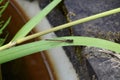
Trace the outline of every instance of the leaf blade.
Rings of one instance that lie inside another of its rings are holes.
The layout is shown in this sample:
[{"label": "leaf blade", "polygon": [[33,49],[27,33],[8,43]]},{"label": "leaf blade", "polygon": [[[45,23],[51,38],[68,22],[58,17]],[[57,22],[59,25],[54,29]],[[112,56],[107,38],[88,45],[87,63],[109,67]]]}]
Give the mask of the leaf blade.
[{"label": "leaf blade", "polygon": [[60,42],[56,41],[48,41],[44,40],[36,42],[34,42],[27,44],[15,47],[5,50],[1,51],[0,54],[0,64],[3,63],[7,62],[11,60],[12,60],[25,56],[29,55],[33,53],[49,49],[56,47],[65,46],[74,46],[78,45],[81,46],[79,45],[85,46],[89,46],[102,48],[114,51],[118,53],[120,53],[120,44],[119,44],[105,40],[96,38],[85,37],[73,36],[72,37],[68,37],[54,38],[60,40],[64,39],[62,40],[67,39],[72,39],[73,41],[73,43]]},{"label": "leaf blade", "polygon": [[39,22],[48,14],[51,10],[61,2],[61,0],[55,0],[53,1],[46,7],[41,11],[38,13],[39,14],[35,16],[26,23],[17,33],[12,40],[12,41],[18,39],[25,37]]}]

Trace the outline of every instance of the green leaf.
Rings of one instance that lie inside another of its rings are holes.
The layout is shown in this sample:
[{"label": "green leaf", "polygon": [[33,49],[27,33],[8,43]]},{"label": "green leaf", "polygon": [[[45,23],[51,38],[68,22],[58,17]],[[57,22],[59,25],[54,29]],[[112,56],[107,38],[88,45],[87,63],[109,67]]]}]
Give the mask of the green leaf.
[{"label": "green leaf", "polygon": [[[7,18],[9,19],[3,24],[5,25],[2,25],[1,29],[0,27],[0,34],[2,34],[4,29],[5,29],[10,22],[11,21],[11,17]],[[2,46],[7,38],[8,37],[8,33],[5,37],[6,38],[0,38],[0,46]]]},{"label": "green leaf", "polygon": [[5,39],[1,38],[0,39],[0,46],[2,46],[5,41]]},{"label": "green leaf", "polygon": [[8,34],[4,37],[6,38],[0,38],[0,46],[2,46],[6,40],[9,34]]},{"label": "green leaf", "polygon": [[[7,21],[6,20],[5,24],[3,20],[0,21],[0,36],[3,32],[3,31],[9,23],[11,19],[11,17],[9,17]],[[7,2],[2,6],[0,6],[0,18],[7,7],[9,3],[9,1]],[[6,35],[5,38],[0,38],[0,46],[2,46],[7,38],[8,35]],[[0,0],[0,2],[1,4],[3,0]],[[4,24],[3,25],[3,23],[4,23]]]},{"label": "green leaf", "polygon": [[22,29],[19,30],[12,40],[16,40],[24,37],[38,24],[51,10],[62,1],[60,0],[55,0],[53,1],[46,7],[44,9],[38,13],[39,14],[35,16],[26,23],[22,28]]},{"label": "green leaf", "polygon": [[[81,46],[79,45],[85,46],[89,46],[102,48],[117,52],[118,53],[120,53],[120,44],[119,44],[105,40],[96,38],[85,37],[71,36],[69,37],[65,37],[57,38],[50,40],[43,40],[26,44],[19,46],[14,47],[9,49],[4,50],[0,52],[0,64],[7,62],[11,60],[13,60],[24,56],[29,55],[33,53],[41,51],[46,50],[57,47],[64,46]],[[64,42],[64,40],[73,40],[73,42]]]},{"label": "green leaf", "polygon": [[3,31],[7,26],[10,22],[11,21],[11,17],[9,17],[7,21],[6,21],[2,27],[1,29],[0,27],[0,33],[1,35]]},{"label": "green leaf", "polygon": [[9,0],[8,3],[7,1],[3,7],[2,5],[2,9],[0,11],[0,18],[1,16],[7,7],[9,3]]},{"label": "green leaf", "polygon": [[4,0],[0,0],[0,3],[4,2],[2,1]]}]

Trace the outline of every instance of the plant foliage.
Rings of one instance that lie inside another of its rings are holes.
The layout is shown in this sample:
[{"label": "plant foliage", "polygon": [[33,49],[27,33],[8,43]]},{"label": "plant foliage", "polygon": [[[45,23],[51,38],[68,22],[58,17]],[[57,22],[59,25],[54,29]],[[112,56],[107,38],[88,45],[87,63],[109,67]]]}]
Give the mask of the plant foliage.
[{"label": "plant foliage", "polygon": [[[42,32],[38,33],[34,35],[34,34],[30,36],[26,37],[25,37],[28,33],[29,32],[30,32],[32,28],[48,14],[57,4],[61,2],[61,0],[53,0],[50,4],[37,15],[34,17],[24,25],[22,29],[18,32],[12,40],[12,42],[8,43],[8,44],[1,47],[0,48],[1,52],[0,50],[0,61],[1,64],[6,62],[12,60],[25,56],[31,54],[35,52],[37,52],[49,49],[56,47],[65,46],[77,46],[75,45],[89,46],[98,47],[114,51],[118,53],[120,53],[120,45],[116,43],[108,41],[101,39],[85,37],[77,36],[78,37],[73,36],[69,37],[64,37],[58,38],[51,40],[44,40],[30,43],[18,46],[12,47],[13,46],[17,43],[17,40],[19,43],[19,40],[24,41],[34,38],[39,36],[44,35],[48,33],[56,31],[62,29],[78,24],[93,20],[110,15],[120,12],[120,8],[115,9],[98,14],[85,18],[75,21],[62,25],[59,26]],[[64,40],[71,40],[74,42],[67,42]],[[9,23],[9,18],[8,21]],[[6,49],[4,50],[1,49]],[[11,47],[13,48],[10,48]],[[8,48],[10,49],[7,49]]]},{"label": "plant foliage", "polygon": [[[116,43],[109,41],[101,39],[96,38],[84,37],[74,36],[71,36],[67,37],[62,37],[49,40],[43,40],[26,44],[19,46],[14,47],[6,50],[1,51],[0,54],[0,64],[16,59],[24,56],[29,55],[33,53],[41,51],[46,50],[57,47],[66,46],[81,46],[79,45],[84,46],[97,47],[110,50],[114,51],[118,53],[120,53],[120,45]],[[71,40],[74,42],[66,42],[66,40]]]},{"label": "plant foliage", "polygon": [[[9,3],[10,2],[7,2],[3,5],[1,5],[3,0],[1,0],[0,3],[1,7],[0,5],[0,36],[2,34],[4,29],[6,28],[9,23],[11,19],[11,17],[9,17],[7,21],[3,21],[1,18],[3,13],[7,7]],[[5,41],[6,40],[8,35],[7,34],[4,38],[0,38],[0,46],[2,46]]]}]

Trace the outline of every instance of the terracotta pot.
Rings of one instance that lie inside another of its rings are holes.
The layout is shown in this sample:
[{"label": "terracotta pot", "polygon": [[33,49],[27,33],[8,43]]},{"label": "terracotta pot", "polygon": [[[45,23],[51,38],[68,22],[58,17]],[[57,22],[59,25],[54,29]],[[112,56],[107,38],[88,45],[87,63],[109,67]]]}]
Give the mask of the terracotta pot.
[{"label": "terracotta pot", "polygon": [[[46,56],[42,53],[45,53],[45,50],[44,52],[36,53],[22,58],[18,59],[5,63],[1,65],[2,67],[2,76],[3,80],[51,80],[51,77],[50,76],[55,79],[55,78],[51,72],[49,72],[50,71],[52,70],[50,70],[48,71],[48,68],[46,68],[50,66],[46,66],[45,62],[48,60],[45,60]],[[9,36],[6,42],[9,42],[19,29],[28,21],[28,17],[26,15],[23,11],[14,0],[9,0],[10,2],[9,6],[8,7],[4,13],[3,15],[3,19],[5,20],[10,16],[12,16],[12,19],[6,30],[9,32]],[[35,33],[35,30],[32,30],[30,34]],[[8,0],[3,0],[6,1]],[[32,41],[34,41],[33,39]],[[50,73],[52,74],[49,74]]]}]

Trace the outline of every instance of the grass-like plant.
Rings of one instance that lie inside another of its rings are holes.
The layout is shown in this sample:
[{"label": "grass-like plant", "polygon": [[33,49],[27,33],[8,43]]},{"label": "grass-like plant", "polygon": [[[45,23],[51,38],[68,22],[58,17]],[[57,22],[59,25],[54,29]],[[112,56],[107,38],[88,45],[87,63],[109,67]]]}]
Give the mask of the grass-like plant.
[{"label": "grass-like plant", "polygon": [[[11,17],[9,17],[7,21],[3,21],[1,18],[3,13],[7,7],[9,3],[10,2],[6,2],[4,5],[0,6],[0,35],[2,35],[4,29],[6,28],[10,21]],[[6,39],[8,35],[6,35],[5,38],[0,38],[0,46],[2,46]],[[0,3],[1,4],[3,0],[1,0]]]},{"label": "grass-like plant", "polygon": [[[16,46],[15,45],[34,38],[47,34],[51,32],[58,31],[58,30],[70,27],[74,25],[86,22],[100,18],[110,15],[120,12],[120,8],[115,9],[101,13],[91,16],[81,19],[71,22],[58,26],[54,28],[49,29],[32,35],[26,36],[34,27],[36,25],[52,10],[55,6],[61,2],[61,0],[53,0],[50,4],[34,17],[23,26],[22,28],[9,43],[5,45],[0,47],[0,64],[4,63],[11,60],[25,56],[33,53],[45,50],[56,47],[65,46],[74,46],[78,45],[91,46],[98,47],[114,51],[118,53],[120,53],[120,45],[116,43],[101,39],[95,38],[86,37],[76,36],[61,37],[53,39],[43,40],[22,45]],[[12,47],[13,46],[15,47]]]}]

